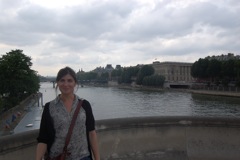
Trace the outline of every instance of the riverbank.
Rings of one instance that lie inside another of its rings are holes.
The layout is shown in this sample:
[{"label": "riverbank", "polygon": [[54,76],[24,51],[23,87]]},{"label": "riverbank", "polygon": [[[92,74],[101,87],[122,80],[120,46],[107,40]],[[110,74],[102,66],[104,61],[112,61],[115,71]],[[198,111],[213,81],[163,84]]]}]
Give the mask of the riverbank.
[{"label": "riverbank", "polygon": [[1,114],[0,121],[0,136],[9,135],[9,134],[13,134],[15,128],[19,123],[31,109],[32,106],[37,103],[38,98],[35,94],[31,95],[21,102],[20,103],[20,104]]},{"label": "riverbank", "polygon": [[139,86],[135,85],[137,86],[125,85],[120,85],[116,86],[110,86],[112,87],[116,87],[122,89],[127,89],[140,90],[155,91],[161,91],[170,90],[168,89],[164,89],[160,87],[153,87]]},{"label": "riverbank", "polygon": [[219,91],[205,90],[189,90],[189,92],[196,94],[203,94],[208,95],[221,96],[236,97],[240,98],[240,92],[236,92],[224,91]]},{"label": "riverbank", "polygon": [[174,91],[187,92],[197,94],[201,94],[217,96],[235,97],[239,97],[240,99],[240,92],[228,91],[222,91],[206,90],[202,90],[186,89],[175,89],[169,88],[153,87],[140,86],[134,85],[136,86],[126,85],[117,85],[119,86],[114,86],[119,88],[122,89],[135,89],[139,90],[156,91]]}]

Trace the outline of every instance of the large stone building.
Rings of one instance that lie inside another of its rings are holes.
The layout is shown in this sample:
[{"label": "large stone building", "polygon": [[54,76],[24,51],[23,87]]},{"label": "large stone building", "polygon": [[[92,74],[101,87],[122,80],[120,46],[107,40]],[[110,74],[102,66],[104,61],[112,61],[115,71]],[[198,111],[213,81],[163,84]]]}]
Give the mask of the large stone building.
[{"label": "large stone building", "polygon": [[155,70],[155,74],[162,75],[165,77],[165,81],[168,82],[188,83],[192,82],[194,79],[191,75],[191,67],[193,63],[189,63],[175,62],[161,62],[161,63],[157,61],[158,62],[153,62],[153,64],[151,64]]},{"label": "large stone building", "polygon": [[94,73],[95,71],[98,75],[99,76],[100,76],[104,73],[109,73],[109,78],[111,81],[112,77],[111,79],[111,74],[114,69],[120,69],[122,68],[121,65],[116,65],[116,67],[114,68],[113,69],[112,64],[107,64],[106,67],[98,67],[93,70]]}]

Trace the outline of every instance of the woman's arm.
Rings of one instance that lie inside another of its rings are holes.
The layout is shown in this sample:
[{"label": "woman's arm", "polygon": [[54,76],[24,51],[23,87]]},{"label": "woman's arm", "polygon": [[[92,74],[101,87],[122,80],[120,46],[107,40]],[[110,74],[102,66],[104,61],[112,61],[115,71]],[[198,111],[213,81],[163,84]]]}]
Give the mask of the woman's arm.
[{"label": "woman's arm", "polygon": [[94,158],[96,160],[100,160],[99,148],[98,147],[97,135],[95,130],[89,132],[89,137],[91,148],[93,152]]},{"label": "woman's arm", "polygon": [[55,133],[52,120],[50,115],[49,108],[49,104],[51,103],[46,103],[44,107],[44,109],[42,115],[39,131],[39,134],[37,138],[38,144],[37,143],[36,156],[36,160],[41,160],[43,159],[45,154],[48,149],[48,147],[51,147],[51,145],[54,139]]},{"label": "woman's arm", "polygon": [[47,150],[47,144],[43,143],[38,143],[36,151],[36,160],[42,160],[43,159],[45,154]]}]

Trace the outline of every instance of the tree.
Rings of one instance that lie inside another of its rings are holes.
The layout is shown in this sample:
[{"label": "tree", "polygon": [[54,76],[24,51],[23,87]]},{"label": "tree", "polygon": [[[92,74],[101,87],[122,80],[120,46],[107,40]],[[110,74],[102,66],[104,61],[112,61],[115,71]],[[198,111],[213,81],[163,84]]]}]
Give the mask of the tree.
[{"label": "tree", "polygon": [[152,76],[148,76],[144,77],[142,84],[148,86],[150,86],[163,87],[165,79],[165,77],[161,75],[150,75]]},{"label": "tree", "polygon": [[113,78],[117,77],[116,78],[120,77],[122,73],[122,69],[114,69],[111,74]]},{"label": "tree", "polygon": [[77,73],[77,79],[81,81],[81,82],[83,81],[90,80],[88,81],[95,80],[96,80],[98,75],[96,74],[98,73],[92,72],[84,72],[80,73]]},{"label": "tree", "polygon": [[207,70],[207,74],[208,74],[210,78],[211,76],[212,81],[214,81],[218,78],[219,78],[221,74],[221,69],[222,71],[221,66],[221,62],[215,59],[213,59],[209,61],[209,65]]},{"label": "tree", "polygon": [[191,74],[194,78],[198,78],[200,80],[209,81],[211,78],[211,82],[215,82],[216,85],[219,85],[220,83],[225,86],[228,86],[230,82],[233,82],[236,86],[240,86],[240,60],[236,57],[232,56],[234,55],[230,53],[226,56],[227,55],[221,55],[220,60],[215,57],[216,56],[210,57],[206,57],[205,59],[201,59],[201,58],[192,65],[191,70]]},{"label": "tree", "polygon": [[236,60],[234,66],[234,72],[236,79],[236,86],[240,86],[240,60]]},{"label": "tree", "polygon": [[121,83],[130,83],[132,82],[132,78],[137,76],[138,70],[139,72],[139,67],[126,67],[128,68],[124,68],[121,74],[121,77],[118,82]]},{"label": "tree", "polygon": [[226,77],[224,78],[233,79],[234,75],[234,60],[230,59],[231,60],[224,61],[222,65],[224,66],[222,68],[224,69],[222,71],[224,76]]},{"label": "tree", "polygon": [[118,82],[123,83],[131,83],[131,76],[132,78],[131,69],[129,68],[125,68],[127,69],[124,69],[123,73],[122,71],[121,80]]},{"label": "tree", "polygon": [[152,66],[148,65],[144,65],[139,71],[137,77],[136,83],[139,85],[143,85],[142,84],[144,77],[149,76],[153,74],[154,74],[154,68]]},{"label": "tree", "polygon": [[208,79],[209,77],[208,71],[209,65],[209,60],[207,58],[203,59],[200,58],[200,59],[193,64],[191,68],[191,75],[195,78],[204,79]]},{"label": "tree", "polygon": [[105,72],[101,74],[100,79],[101,80],[108,80],[109,76],[109,73],[107,72]]},{"label": "tree", "polygon": [[3,101],[3,105],[8,108],[14,107],[16,105],[22,100],[33,93],[35,93],[39,90],[40,86],[39,77],[38,79],[37,72],[29,68],[32,66],[31,58],[23,54],[23,51],[17,49],[7,53],[0,58],[0,73],[1,71],[0,80],[0,96],[2,97]]}]

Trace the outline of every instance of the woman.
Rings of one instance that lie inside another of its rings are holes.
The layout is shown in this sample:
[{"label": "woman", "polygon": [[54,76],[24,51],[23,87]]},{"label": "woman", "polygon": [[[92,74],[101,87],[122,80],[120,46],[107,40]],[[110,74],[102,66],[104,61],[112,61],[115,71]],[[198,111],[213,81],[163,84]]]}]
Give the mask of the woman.
[{"label": "woman", "polygon": [[[36,154],[36,160],[42,160],[42,159],[46,153],[48,154],[51,159],[59,155],[63,150],[64,145],[66,136],[75,110],[79,102],[80,98],[75,94],[74,95],[74,90],[77,85],[76,73],[69,67],[66,67],[59,70],[56,79],[57,85],[56,90],[58,87],[61,93],[55,99],[50,102],[46,103],[42,115],[38,139],[37,137],[38,142]],[[100,160],[100,158],[97,141],[97,137],[95,129],[95,122],[90,103],[86,100],[83,100],[82,106],[80,109],[72,134],[69,144],[67,149],[70,154],[67,156],[67,160],[91,160],[92,156],[91,152],[92,152],[95,160]]]}]

